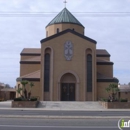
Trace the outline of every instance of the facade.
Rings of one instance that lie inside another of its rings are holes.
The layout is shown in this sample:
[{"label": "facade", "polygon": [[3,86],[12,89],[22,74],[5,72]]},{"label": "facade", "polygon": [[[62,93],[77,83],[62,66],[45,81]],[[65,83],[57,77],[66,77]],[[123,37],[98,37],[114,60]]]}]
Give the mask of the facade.
[{"label": "facade", "polygon": [[21,53],[20,70],[20,77],[17,78],[17,86],[21,80],[28,80],[34,82],[35,86],[32,90],[32,95],[40,97],[40,100],[49,101],[96,101],[100,99],[100,98],[104,98],[108,96],[105,91],[105,88],[111,83],[118,83],[118,79],[113,77],[113,62],[110,61],[110,54],[104,49],[96,49],[96,41],[84,35],[85,28],[65,7],[46,27],[46,38],[41,40],[41,48],[24,48]]},{"label": "facade", "polygon": [[130,100],[130,83],[129,85],[123,84],[119,84],[118,87],[120,91],[119,90],[118,97],[121,99],[128,99],[129,102]]},{"label": "facade", "polygon": [[10,100],[14,99],[16,95],[16,91],[15,88],[6,88],[6,85],[4,83],[0,83],[0,101],[9,100]]}]

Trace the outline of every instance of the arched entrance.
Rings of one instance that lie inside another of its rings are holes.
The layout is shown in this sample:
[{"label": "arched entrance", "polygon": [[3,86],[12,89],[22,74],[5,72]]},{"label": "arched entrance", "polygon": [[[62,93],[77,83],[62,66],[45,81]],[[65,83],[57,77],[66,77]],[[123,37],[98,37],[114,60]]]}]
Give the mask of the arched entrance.
[{"label": "arched entrance", "polygon": [[75,100],[76,96],[76,79],[74,75],[70,73],[68,73],[64,74],[61,78],[60,83],[61,83],[60,86],[60,91],[61,89],[60,95],[61,99],[59,100],[64,101],[75,101],[76,99]]}]

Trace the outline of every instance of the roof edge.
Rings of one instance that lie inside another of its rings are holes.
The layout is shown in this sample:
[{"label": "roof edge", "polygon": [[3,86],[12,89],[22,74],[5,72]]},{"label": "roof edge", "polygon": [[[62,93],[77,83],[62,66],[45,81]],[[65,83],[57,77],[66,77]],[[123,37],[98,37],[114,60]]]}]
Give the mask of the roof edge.
[{"label": "roof edge", "polygon": [[118,83],[120,81],[116,78],[112,78],[114,79],[97,79],[97,82],[111,82]]},{"label": "roof edge", "polygon": [[41,56],[41,54],[39,53],[40,54],[36,53],[20,53],[21,56]]},{"label": "roof edge", "polygon": [[20,61],[20,64],[40,64],[42,62],[38,61]]},{"label": "roof edge", "polygon": [[110,57],[112,55],[108,54],[96,54],[97,57]]},{"label": "roof edge", "polygon": [[28,80],[29,81],[40,81],[40,78],[17,78],[16,81]]},{"label": "roof edge", "polygon": [[115,63],[111,62],[98,62],[97,60],[97,65],[113,65]]},{"label": "roof edge", "polygon": [[83,38],[84,39],[89,41],[95,44],[96,44],[98,43],[94,40],[79,33],[70,29],[67,29],[63,31],[53,35],[44,39],[43,39],[39,42],[41,42],[42,45],[42,43],[57,37],[66,33],[69,32]]},{"label": "roof edge", "polygon": [[81,23],[81,25],[76,23],[68,22],[61,22],[63,23],[60,22],[58,23],[56,23],[48,25],[44,28],[48,28],[46,27],[57,24],[75,24],[84,28],[85,28]]}]

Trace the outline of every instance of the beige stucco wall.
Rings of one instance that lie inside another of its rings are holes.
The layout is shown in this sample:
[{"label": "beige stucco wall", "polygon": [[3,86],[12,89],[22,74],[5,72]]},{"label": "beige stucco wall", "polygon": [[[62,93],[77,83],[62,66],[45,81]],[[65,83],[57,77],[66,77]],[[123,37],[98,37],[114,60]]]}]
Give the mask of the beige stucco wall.
[{"label": "beige stucco wall", "polygon": [[40,64],[20,64],[20,76],[21,76],[34,72],[38,70],[40,70],[41,66]]},{"label": "beige stucco wall", "polygon": [[[97,96],[99,101],[101,98],[108,98],[109,94],[107,93],[105,89],[111,84],[113,84],[113,82],[97,82]],[[118,95],[117,94],[117,96],[118,96]]]},{"label": "beige stucco wall", "polygon": [[[53,70],[53,75],[50,76],[52,77],[50,82],[53,80],[52,86],[49,87],[53,87],[52,100],[56,101],[61,99],[58,97],[60,83],[58,83],[58,80],[61,75],[62,74],[71,71],[77,74],[77,75],[80,80],[78,84],[79,86],[79,96],[77,100],[81,101],[85,101],[86,99],[86,74],[85,70],[86,66],[86,49],[90,48],[92,50],[93,64],[93,87],[97,88],[96,87],[96,46],[95,44],[88,41],[75,35],[71,33],[66,33],[66,34],[43,43],[44,44],[41,44],[42,52],[41,56],[43,57],[41,60],[41,68],[42,66],[41,73],[41,86],[43,86],[44,80],[42,79],[44,79],[43,75],[44,71],[43,67],[44,63],[44,52],[45,48],[49,47],[52,48],[53,52],[53,62],[53,69],[51,69],[51,73]],[[71,61],[66,61],[65,57],[64,56],[64,45],[67,40],[68,42],[68,40],[72,42],[73,46],[73,56]],[[93,94],[93,100],[97,97],[94,97],[96,94],[96,90],[94,90]],[[40,88],[42,89],[44,88]]]},{"label": "beige stucco wall", "polygon": [[113,65],[97,65],[97,72],[109,77],[113,77]]},{"label": "beige stucco wall", "polygon": [[55,24],[51,25],[46,28],[46,32],[48,32],[48,36],[47,37],[51,36],[52,35],[57,34],[57,28],[59,28],[59,32],[63,31],[67,29],[73,29],[77,32],[81,34],[84,34],[84,27],[80,26],[76,24],[73,24],[64,23],[60,24]]},{"label": "beige stucco wall", "polygon": [[22,61],[33,58],[38,57],[40,56],[21,56],[21,61]]},{"label": "beige stucco wall", "polygon": [[97,59],[108,61],[110,61],[110,57],[97,57]]},{"label": "beige stucco wall", "polygon": [[[41,91],[40,88],[40,81],[31,81],[35,84],[34,85],[31,90],[31,97],[38,97],[41,101],[42,97],[42,96],[40,92]],[[23,88],[21,83],[19,82],[21,81],[17,82],[17,86],[16,91],[18,89],[18,84],[20,84],[19,88],[20,87]],[[27,91],[29,92],[30,90],[30,86],[28,83],[26,86]],[[16,92],[16,97],[20,97],[20,95]],[[24,94],[22,92],[21,90],[21,94]]]}]

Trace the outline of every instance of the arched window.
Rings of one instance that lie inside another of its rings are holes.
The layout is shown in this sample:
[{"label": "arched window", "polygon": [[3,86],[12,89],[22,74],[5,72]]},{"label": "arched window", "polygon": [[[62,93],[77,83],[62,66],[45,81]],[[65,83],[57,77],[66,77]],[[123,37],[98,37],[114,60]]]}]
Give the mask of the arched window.
[{"label": "arched window", "polygon": [[87,92],[92,92],[92,56],[93,55],[89,54],[87,56]]},{"label": "arched window", "polygon": [[50,54],[48,53],[45,54],[44,63],[44,92],[49,92],[50,78]]},{"label": "arched window", "polygon": [[57,28],[57,33],[59,33],[59,28]]}]

